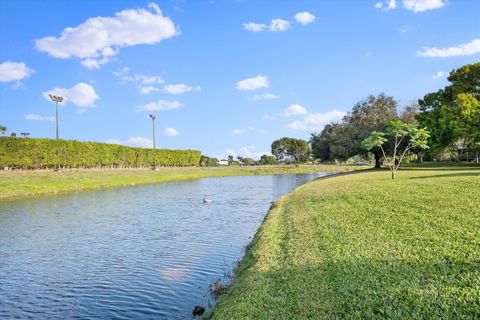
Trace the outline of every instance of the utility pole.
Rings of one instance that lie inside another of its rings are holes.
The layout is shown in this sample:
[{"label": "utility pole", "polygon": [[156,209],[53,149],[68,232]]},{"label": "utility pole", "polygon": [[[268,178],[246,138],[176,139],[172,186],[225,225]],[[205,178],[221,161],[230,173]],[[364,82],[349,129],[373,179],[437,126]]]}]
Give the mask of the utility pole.
[{"label": "utility pole", "polygon": [[[55,101],[56,109],[56,133],[57,147],[58,147],[59,134],[58,125],[58,103],[62,103],[63,101],[63,97],[59,96],[54,96],[56,95],[49,94],[49,96],[54,103]],[[59,153],[57,148],[57,160],[58,160],[57,165],[57,169],[54,171],[60,172]]]},{"label": "utility pole", "polygon": [[151,169],[155,170],[157,169],[156,162],[156,155],[155,134],[155,122],[156,116],[152,114],[149,115],[152,120],[153,128],[153,168]]}]

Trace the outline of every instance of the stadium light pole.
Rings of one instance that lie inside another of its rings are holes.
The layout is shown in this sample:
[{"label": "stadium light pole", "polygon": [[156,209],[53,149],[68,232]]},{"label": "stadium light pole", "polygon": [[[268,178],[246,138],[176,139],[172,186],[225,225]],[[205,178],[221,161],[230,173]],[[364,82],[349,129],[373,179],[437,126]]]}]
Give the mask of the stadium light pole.
[{"label": "stadium light pole", "polygon": [[[63,97],[50,94],[49,95],[49,96],[54,103],[55,101],[56,109],[56,139],[58,142],[59,138],[58,121],[58,103],[62,103],[63,101]],[[57,167],[56,171],[59,172],[60,172],[60,166],[59,162],[58,149],[57,150],[57,159],[58,159],[57,163]],[[58,143],[57,144],[58,146]]]},{"label": "stadium light pole", "polygon": [[152,120],[153,130],[153,170],[156,170],[156,153],[155,148],[156,150],[155,141],[155,122],[156,116],[152,114],[149,115]]}]

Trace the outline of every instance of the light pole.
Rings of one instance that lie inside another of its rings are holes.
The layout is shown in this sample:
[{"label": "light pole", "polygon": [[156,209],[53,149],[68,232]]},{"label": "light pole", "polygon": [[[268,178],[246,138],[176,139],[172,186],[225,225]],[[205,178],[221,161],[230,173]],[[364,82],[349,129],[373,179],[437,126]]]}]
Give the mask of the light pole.
[{"label": "light pole", "polygon": [[[63,97],[59,96],[54,96],[56,95],[49,94],[49,96],[54,103],[55,101],[56,109],[56,132],[57,148],[58,146],[58,141],[59,137],[58,128],[58,103],[64,102],[63,101]],[[60,172],[59,155],[58,148],[57,150],[57,157],[58,161],[57,163],[57,167],[56,171],[59,172]]]},{"label": "light pole", "polygon": [[156,162],[155,139],[155,122],[156,116],[152,114],[149,115],[152,120],[153,128],[153,170],[156,170]]}]

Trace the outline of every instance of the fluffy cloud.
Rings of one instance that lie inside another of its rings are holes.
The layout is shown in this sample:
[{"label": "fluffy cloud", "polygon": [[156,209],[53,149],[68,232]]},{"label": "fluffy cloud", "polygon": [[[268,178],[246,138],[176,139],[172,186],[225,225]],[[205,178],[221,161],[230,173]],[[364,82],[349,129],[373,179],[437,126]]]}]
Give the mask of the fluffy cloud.
[{"label": "fluffy cloud", "polygon": [[288,30],[290,27],[290,22],[282,19],[272,19],[270,25],[268,25],[261,23],[248,22],[243,24],[243,28],[248,31],[255,32],[259,32],[269,30],[267,31],[276,32],[282,32]]},{"label": "fluffy cloud", "polygon": [[164,134],[167,136],[178,136],[179,134],[177,130],[173,128],[167,128],[164,130]]},{"label": "fluffy cloud", "polygon": [[98,68],[103,64],[107,63],[110,59],[118,54],[120,48],[144,44],[152,45],[179,34],[179,32],[170,18],[164,17],[158,5],[151,3],[148,8],[134,9],[127,9],[116,13],[114,17],[98,17],[90,18],[76,27],[69,27],[64,29],[59,37],[50,36],[35,40],[35,45],[37,50],[48,53],[52,57],[64,59],[71,58],[77,58],[82,59],[82,66],[92,69]]},{"label": "fluffy cloud", "polygon": [[25,120],[34,121],[55,121],[55,117],[49,116],[44,116],[36,114],[26,114],[24,118]]},{"label": "fluffy cloud", "polygon": [[53,89],[46,91],[42,93],[43,97],[49,101],[51,101],[49,94],[63,97],[65,102],[70,102],[74,104],[79,107],[85,108],[90,107],[95,107],[95,101],[99,99],[99,97],[95,91],[93,87],[88,84],[84,83],[79,83],[69,89],[57,87]]},{"label": "fluffy cloud", "polygon": [[279,98],[279,96],[274,94],[267,93],[261,94],[260,94],[252,96],[250,99],[254,101],[255,101],[274,100]]},{"label": "fluffy cloud", "polygon": [[163,84],[165,81],[162,76],[154,75],[149,75],[134,73],[135,74],[130,73],[130,69],[128,67],[124,67],[112,73],[118,77],[121,83],[126,84],[131,84],[137,87],[140,92],[140,94],[144,95],[159,91],[161,90],[153,85]]},{"label": "fluffy cloud", "polygon": [[33,69],[29,69],[24,62],[17,62],[7,61],[0,64],[0,82],[4,82],[19,81],[28,78],[31,74],[35,72]]},{"label": "fluffy cloud", "polygon": [[433,77],[432,75],[432,79],[436,79],[445,77],[445,75],[446,77],[448,73],[443,71],[441,71],[437,72]]},{"label": "fluffy cloud", "polygon": [[192,91],[197,91],[197,92],[201,91],[201,88],[199,86],[193,87],[189,86],[185,84],[168,84],[163,87],[163,91],[170,94],[176,95],[181,94]]},{"label": "fluffy cloud", "polygon": [[304,116],[303,120],[298,120],[291,123],[286,126],[296,130],[307,131],[311,132],[314,131],[318,131],[322,130],[325,125],[332,122],[336,122],[341,120],[347,114],[343,112],[335,109],[325,113],[308,114]]},{"label": "fluffy cloud", "polygon": [[236,89],[239,90],[254,90],[262,88],[268,88],[269,86],[269,81],[267,76],[263,75],[259,75],[257,76],[252,78],[248,78],[237,82],[236,85]]},{"label": "fluffy cloud", "polygon": [[292,104],[283,111],[282,116],[287,117],[298,115],[303,115],[308,114],[308,113],[307,109],[302,106],[298,104]]},{"label": "fluffy cloud", "polygon": [[150,139],[142,137],[132,137],[126,140],[109,139],[105,141],[105,143],[118,144],[133,147],[149,148],[153,148],[153,143]]},{"label": "fluffy cloud", "polygon": [[145,112],[156,111],[166,111],[173,110],[179,108],[184,105],[182,103],[176,100],[171,101],[169,100],[160,100],[155,102],[151,102],[142,106],[137,107],[136,110],[138,112],[147,111]]},{"label": "fluffy cloud", "polygon": [[295,13],[294,19],[299,23],[305,25],[312,23],[315,21],[316,17],[312,14],[308,12],[300,12],[296,14]]},{"label": "fluffy cloud", "polygon": [[139,89],[141,94],[144,95],[154,92],[156,92],[160,90],[156,87],[150,86],[140,86]]},{"label": "fluffy cloud", "polygon": [[388,11],[393,10],[397,8],[397,1],[395,0],[388,0],[384,2],[378,2],[373,6],[377,9],[380,9],[386,11]]},{"label": "fluffy cloud", "polygon": [[446,57],[459,56],[463,56],[472,55],[480,52],[480,39],[476,39],[468,43],[452,47],[444,48],[439,48],[435,47],[431,48],[425,46],[422,51],[417,52],[418,55],[422,57],[428,57],[430,58],[435,57],[439,57],[443,58]]},{"label": "fluffy cloud", "polygon": [[[403,7],[408,10],[412,11],[416,13],[435,9],[439,9],[447,4],[446,0],[403,0]],[[374,7],[381,10],[388,11],[396,9],[398,7],[397,0],[387,0],[375,3]]]},{"label": "fluffy cloud", "polygon": [[446,5],[446,1],[444,0],[404,0],[403,5],[405,9],[410,10],[416,13],[421,12],[422,12],[434,9],[438,9]]},{"label": "fluffy cloud", "polygon": [[269,27],[265,24],[261,24],[252,22],[247,22],[249,23],[244,23],[243,26],[245,30],[253,32],[260,32],[265,30]]}]

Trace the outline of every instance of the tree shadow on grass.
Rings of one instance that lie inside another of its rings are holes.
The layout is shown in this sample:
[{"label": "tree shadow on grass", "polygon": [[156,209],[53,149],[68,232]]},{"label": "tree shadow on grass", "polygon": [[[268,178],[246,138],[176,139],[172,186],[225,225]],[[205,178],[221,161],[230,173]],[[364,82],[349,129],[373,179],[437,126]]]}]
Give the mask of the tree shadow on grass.
[{"label": "tree shadow on grass", "polygon": [[410,179],[415,179],[413,180],[422,179],[440,178],[457,177],[479,177],[480,175],[480,171],[478,172],[458,172],[445,174],[433,175],[423,176],[413,177],[408,178]]}]

